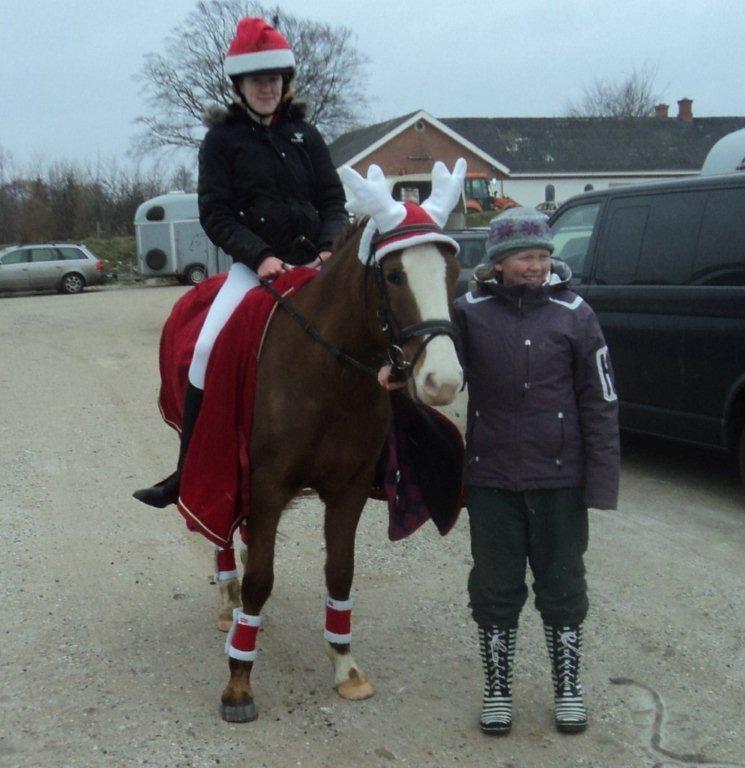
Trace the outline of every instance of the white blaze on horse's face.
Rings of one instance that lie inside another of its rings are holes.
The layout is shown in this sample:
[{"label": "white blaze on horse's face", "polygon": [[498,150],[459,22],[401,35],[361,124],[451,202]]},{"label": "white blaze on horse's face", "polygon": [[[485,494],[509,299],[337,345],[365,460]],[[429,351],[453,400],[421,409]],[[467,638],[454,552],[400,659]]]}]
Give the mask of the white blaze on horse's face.
[{"label": "white blaze on horse's face", "polygon": [[[401,263],[406,275],[408,287],[416,303],[421,320],[450,320],[448,289],[448,265],[445,257],[437,247],[431,244],[422,244],[405,249],[401,256]],[[444,405],[451,402],[463,384],[463,374],[452,339],[445,335],[438,335],[428,343],[415,368],[413,377],[419,399],[430,405]],[[418,346],[427,337],[420,337],[412,342]]]}]

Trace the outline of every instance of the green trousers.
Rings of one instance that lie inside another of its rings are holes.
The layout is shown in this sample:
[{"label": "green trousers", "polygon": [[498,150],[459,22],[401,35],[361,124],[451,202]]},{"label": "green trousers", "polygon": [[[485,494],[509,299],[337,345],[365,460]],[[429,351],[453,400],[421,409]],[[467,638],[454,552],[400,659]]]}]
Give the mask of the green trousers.
[{"label": "green trousers", "polygon": [[535,605],[545,623],[553,625],[574,626],[583,622],[589,609],[583,557],[588,541],[588,517],[581,488],[572,488],[515,492],[492,488],[469,486],[466,500],[470,521],[471,545],[474,564],[467,582],[473,618],[480,626],[496,626],[502,629],[517,627],[519,614],[529,594],[526,584],[526,564],[530,565],[534,580]]}]

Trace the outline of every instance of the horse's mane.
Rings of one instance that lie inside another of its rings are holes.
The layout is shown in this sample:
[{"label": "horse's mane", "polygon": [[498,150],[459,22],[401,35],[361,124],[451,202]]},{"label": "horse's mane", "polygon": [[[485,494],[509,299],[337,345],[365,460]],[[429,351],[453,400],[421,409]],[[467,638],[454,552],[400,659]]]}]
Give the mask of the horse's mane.
[{"label": "horse's mane", "polygon": [[362,230],[367,222],[367,218],[366,217],[353,223],[349,223],[335,238],[332,246],[332,250],[335,254],[360,235]]}]

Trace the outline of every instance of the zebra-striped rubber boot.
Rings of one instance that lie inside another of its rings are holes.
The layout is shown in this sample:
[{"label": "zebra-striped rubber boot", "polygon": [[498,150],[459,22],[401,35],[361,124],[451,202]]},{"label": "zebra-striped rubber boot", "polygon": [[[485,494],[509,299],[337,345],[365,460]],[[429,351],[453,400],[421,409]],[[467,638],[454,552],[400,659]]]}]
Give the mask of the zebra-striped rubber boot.
[{"label": "zebra-striped rubber boot", "polygon": [[543,624],[551,665],[555,699],[554,704],[555,725],[558,731],[566,733],[574,733],[584,731],[587,726],[587,712],[583,699],[583,692],[579,677],[579,663],[581,652],[582,630],[581,625],[573,626],[554,626]]},{"label": "zebra-striped rubber boot", "polygon": [[480,721],[481,731],[489,735],[500,735],[509,733],[512,723],[512,685],[513,665],[516,642],[516,628],[502,630],[493,626],[479,626],[478,630],[482,663],[485,679],[483,693],[483,703]]}]

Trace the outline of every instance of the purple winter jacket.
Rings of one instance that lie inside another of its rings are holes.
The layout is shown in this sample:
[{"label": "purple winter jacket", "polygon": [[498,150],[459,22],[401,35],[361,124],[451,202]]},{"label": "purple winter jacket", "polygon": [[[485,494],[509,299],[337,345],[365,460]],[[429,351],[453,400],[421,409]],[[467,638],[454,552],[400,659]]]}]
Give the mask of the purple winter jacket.
[{"label": "purple winter jacket", "polygon": [[601,509],[615,509],[617,505],[620,461],[617,400],[608,350],[596,316],[585,301],[566,287],[572,273],[563,262],[553,261],[550,283],[538,288],[526,286],[506,287],[495,281],[478,282],[475,291],[459,298],[455,304],[455,320],[461,334],[459,349],[468,385],[469,396],[467,422],[465,484],[516,490],[584,487],[586,506]]}]

